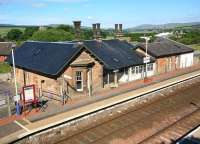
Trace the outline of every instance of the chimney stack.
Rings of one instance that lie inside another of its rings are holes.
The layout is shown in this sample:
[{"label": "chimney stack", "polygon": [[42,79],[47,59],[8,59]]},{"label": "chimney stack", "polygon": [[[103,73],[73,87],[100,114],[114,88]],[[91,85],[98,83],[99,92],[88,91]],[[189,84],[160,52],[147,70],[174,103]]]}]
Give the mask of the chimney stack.
[{"label": "chimney stack", "polygon": [[115,24],[115,35],[119,34],[118,33],[118,24]]},{"label": "chimney stack", "polygon": [[97,23],[92,25],[93,29],[93,38],[96,39],[100,39],[101,37],[101,32],[100,23]]},{"label": "chimney stack", "polygon": [[97,25],[97,39],[101,38],[101,32],[100,23],[95,24]]},{"label": "chimney stack", "polygon": [[96,24],[92,24],[93,30],[93,38],[96,39],[97,39],[97,25]]},{"label": "chimney stack", "polygon": [[119,24],[119,33],[122,34],[122,24]]},{"label": "chimney stack", "polygon": [[75,21],[73,22],[74,24],[75,31],[76,39],[79,40],[81,39],[81,21]]},{"label": "chimney stack", "polygon": [[115,24],[115,37],[118,38],[123,36],[123,30],[122,29],[123,25],[121,24]]}]

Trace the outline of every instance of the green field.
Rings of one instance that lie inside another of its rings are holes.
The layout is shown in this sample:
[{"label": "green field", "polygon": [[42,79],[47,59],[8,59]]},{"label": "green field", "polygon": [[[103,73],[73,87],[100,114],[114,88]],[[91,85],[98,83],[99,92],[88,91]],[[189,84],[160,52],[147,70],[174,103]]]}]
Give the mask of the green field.
[{"label": "green field", "polygon": [[0,73],[7,73],[11,71],[11,68],[9,64],[0,62]]},{"label": "green field", "polygon": [[12,29],[21,29],[19,30],[24,31],[26,29],[23,27],[0,27],[0,34],[2,37],[6,36],[8,32]]},{"label": "green field", "polygon": [[199,50],[200,52],[200,44],[194,44],[192,45],[188,45],[191,47],[195,50]]}]

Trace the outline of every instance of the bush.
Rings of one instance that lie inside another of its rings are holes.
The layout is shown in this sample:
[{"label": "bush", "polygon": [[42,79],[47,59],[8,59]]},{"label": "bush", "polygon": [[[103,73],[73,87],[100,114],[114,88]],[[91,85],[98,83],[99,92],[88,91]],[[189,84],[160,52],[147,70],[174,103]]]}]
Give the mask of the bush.
[{"label": "bush", "polygon": [[74,39],[75,38],[73,34],[70,33],[60,29],[51,28],[53,29],[42,30],[38,30],[40,31],[35,32],[31,38],[31,40],[40,41],[48,41],[52,42],[61,41],[70,41]]},{"label": "bush", "polygon": [[26,27],[24,31],[23,38],[25,40],[30,39],[28,38],[32,37],[33,34],[39,30],[39,27]]},{"label": "bush", "polygon": [[10,40],[15,40],[16,41],[21,40],[22,36],[23,36],[23,32],[21,30],[17,29],[11,29],[7,34],[7,39]]}]

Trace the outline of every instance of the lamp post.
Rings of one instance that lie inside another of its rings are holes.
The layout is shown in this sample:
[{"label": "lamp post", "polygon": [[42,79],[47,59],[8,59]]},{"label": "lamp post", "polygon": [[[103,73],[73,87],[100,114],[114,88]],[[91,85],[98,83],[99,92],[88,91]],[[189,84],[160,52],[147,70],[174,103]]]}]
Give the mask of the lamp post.
[{"label": "lamp post", "polygon": [[145,55],[144,62],[146,66],[146,69],[145,78],[147,78],[147,72],[148,68],[147,67],[147,63],[151,62],[150,61],[150,57],[149,59],[147,52],[148,50],[148,41],[150,40],[151,36],[147,37],[148,36],[143,36],[145,37],[141,37],[141,39],[145,39],[145,46],[146,44],[145,49]]},{"label": "lamp post", "polygon": [[12,44],[11,55],[12,53],[12,61],[13,67],[14,79],[15,91],[16,105],[16,114],[19,115],[20,115],[20,111],[21,113],[20,109],[19,100],[18,89],[17,85],[16,74],[15,63],[14,50],[16,46],[16,44]]},{"label": "lamp post", "polygon": [[[15,63],[14,50],[16,46],[15,44],[12,44],[12,51],[11,49],[12,57],[12,62],[13,66],[14,78],[15,89],[15,93],[16,97],[18,95],[18,91],[17,88],[18,90],[17,86],[16,75]],[[18,103],[18,100],[17,101]]]}]

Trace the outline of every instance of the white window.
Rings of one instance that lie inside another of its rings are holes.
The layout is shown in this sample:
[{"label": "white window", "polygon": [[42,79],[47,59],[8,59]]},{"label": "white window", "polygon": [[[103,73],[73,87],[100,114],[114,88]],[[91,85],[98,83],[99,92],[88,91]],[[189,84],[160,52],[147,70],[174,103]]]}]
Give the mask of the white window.
[{"label": "white window", "polygon": [[148,71],[153,71],[153,64],[151,63],[152,64],[148,64]]},{"label": "white window", "polygon": [[135,69],[135,73],[138,74],[139,72],[139,66],[136,66]]},{"label": "white window", "polygon": [[135,67],[132,67],[131,70],[132,74],[136,73],[135,72]]},{"label": "white window", "polygon": [[83,85],[82,72],[80,71],[76,71],[76,76],[75,74],[76,82],[76,90],[79,91],[83,91]]},{"label": "white window", "polygon": [[124,74],[127,75],[128,75],[128,68],[125,68],[124,70]]},{"label": "white window", "polygon": [[143,71],[143,66],[139,66],[139,73],[142,73]]}]

